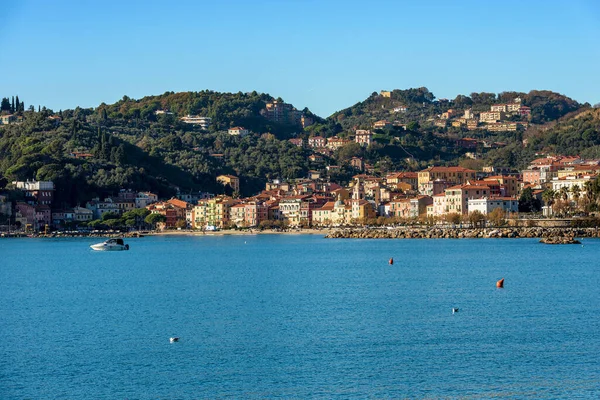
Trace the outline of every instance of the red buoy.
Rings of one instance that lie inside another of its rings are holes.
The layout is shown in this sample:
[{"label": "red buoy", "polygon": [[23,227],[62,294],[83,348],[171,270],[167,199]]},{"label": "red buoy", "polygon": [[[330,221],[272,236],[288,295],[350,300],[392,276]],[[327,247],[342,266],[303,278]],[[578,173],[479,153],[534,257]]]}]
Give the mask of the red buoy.
[{"label": "red buoy", "polygon": [[504,286],[504,278],[503,278],[498,281],[497,280],[496,287],[499,288],[503,288]]},{"label": "red buoy", "polygon": [[390,258],[389,261],[389,265],[393,265],[394,261],[393,258]]}]

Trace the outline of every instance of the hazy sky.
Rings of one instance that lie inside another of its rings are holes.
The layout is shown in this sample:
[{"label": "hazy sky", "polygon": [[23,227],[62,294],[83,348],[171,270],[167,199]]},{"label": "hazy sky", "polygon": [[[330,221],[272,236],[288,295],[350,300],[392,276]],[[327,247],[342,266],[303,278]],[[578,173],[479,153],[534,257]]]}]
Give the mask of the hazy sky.
[{"label": "hazy sky", "polygon": [[307,107],[323,117],[364,99],[372,92],[387,89],[427,86],[438,98],[451,98],[476,91],[490,91],[548,89],[565,94],[580,102],[600,103],[600,0],[541,1],[340,1],[316,0],[124,1],[16,1],[0,6],[0,97],[18,95],[27,105],[44,105],[55,110],[115,102],[124,95],[136,98],[168,91],[261,91],[282,98],[300,108]]}]

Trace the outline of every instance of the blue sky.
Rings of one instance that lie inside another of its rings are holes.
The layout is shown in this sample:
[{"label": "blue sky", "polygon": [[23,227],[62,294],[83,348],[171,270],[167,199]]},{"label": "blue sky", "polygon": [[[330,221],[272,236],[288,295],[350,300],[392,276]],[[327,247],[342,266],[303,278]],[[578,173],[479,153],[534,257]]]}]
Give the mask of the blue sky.
[{"label": "blue sky", "polygon": [[27,104],[44,105],[55,110],[115,102],[124,95],[135,98],[171,91],[203,90],[267,92],[300,108],[307,107],[323,117],[362,100],[375,90],[426,86],[439,98],[451,98],[476,91],[500,92],[505,90],[528,91],[534,89],[549,89],[569,96],[580,102],[600,103],[600,0],[543,1],[368,1],[287,0],[153,1],[23,1],[2,5],[0,15],[0,96],[18,95]]}]

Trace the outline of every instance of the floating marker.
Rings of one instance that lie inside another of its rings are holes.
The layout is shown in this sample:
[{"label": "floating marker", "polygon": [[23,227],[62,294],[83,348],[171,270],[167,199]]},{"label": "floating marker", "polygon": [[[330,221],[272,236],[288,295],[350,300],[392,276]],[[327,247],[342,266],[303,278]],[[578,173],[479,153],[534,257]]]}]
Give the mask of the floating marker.
[{"label": "floating marker", "polygon": [[389,265],[393,265],[394,261],[393,258],[390,258],[389,261]]},{"label": "floating marker", "polygon": [[503,288],[504,286],[504,278],[503,278],[498,281],[497,280],[496,287],[499,288]]},{"label": "floating marker", "polygon": [[180,342],[179,341],[179,337],[171,337],[170,339],[170,343]]},{"label": "floating marker", "polygon": [[458,312],[459,312],[459,308],[452,308],[452,314],[454,314]]}]

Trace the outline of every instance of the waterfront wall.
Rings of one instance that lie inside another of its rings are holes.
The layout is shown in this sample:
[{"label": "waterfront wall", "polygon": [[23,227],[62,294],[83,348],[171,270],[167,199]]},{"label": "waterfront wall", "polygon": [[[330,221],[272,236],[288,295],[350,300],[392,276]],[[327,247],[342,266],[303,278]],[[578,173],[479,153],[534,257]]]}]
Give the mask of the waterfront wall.
[{"label": "waterfront wall", "polygon": [[581,238],[586,237],[598,237],[598,229],[594,228],[557,228],[535,227],[516,227],[494,228],[451,228],[429,227],[402,227],[391,229],[341,229],[333,231],[325,236],[327,238],[364,238],[375,239],[379,238],[386,239],[440,239],[445,238],[449,239],[468,238],[526,238],[577,237]]}]

